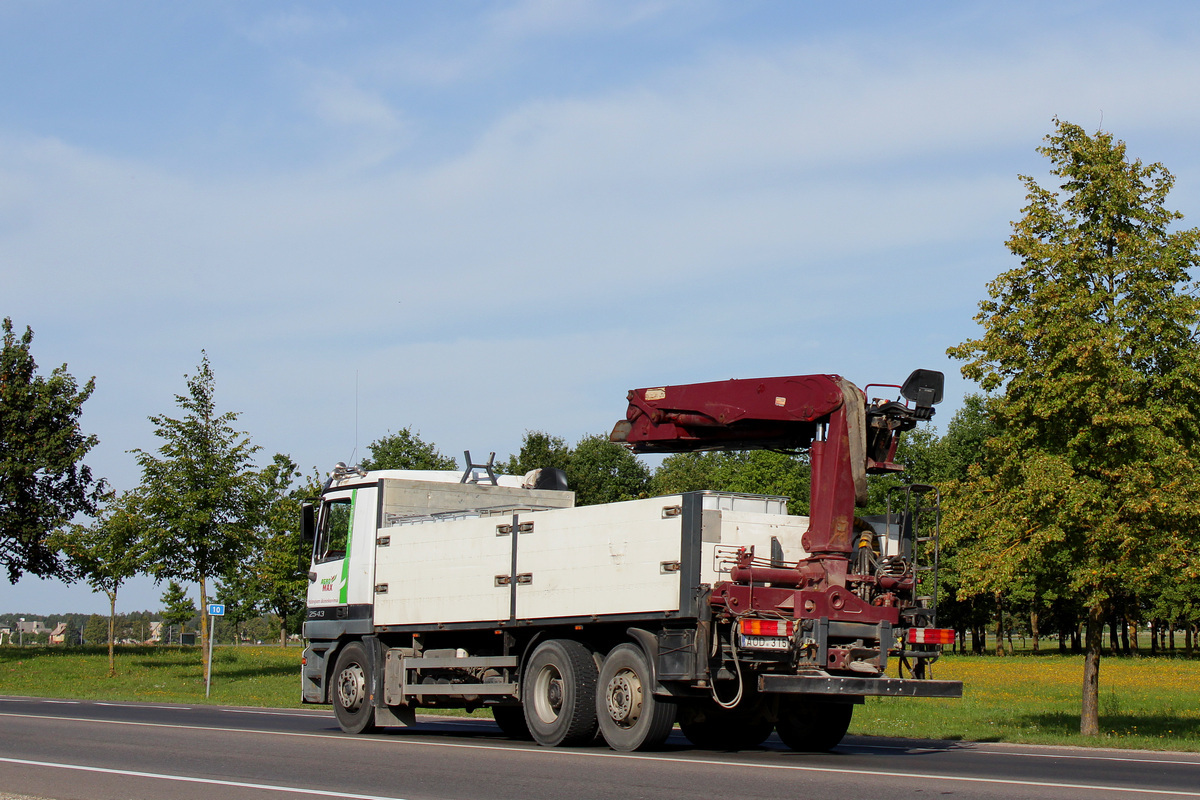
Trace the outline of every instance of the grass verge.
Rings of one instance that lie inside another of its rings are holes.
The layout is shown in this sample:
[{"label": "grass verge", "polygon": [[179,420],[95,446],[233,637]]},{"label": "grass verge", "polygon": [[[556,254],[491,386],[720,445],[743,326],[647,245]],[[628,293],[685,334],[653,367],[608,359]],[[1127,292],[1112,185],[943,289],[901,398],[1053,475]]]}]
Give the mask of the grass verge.
[{"label": "grass verge", "polygon": [[219,647],[214,650],[211,696],[206,700],[200,648],[171,646],[121,646],[116,649],[116,676],[108,677],[107,647],[74,647],[0,648],[0,694],[81,699],[272,707],[299,707],[301,647]]},{"label": "grass verge", "polygon": [[1083,656],[1031,655],[997,656],[946,655],[933,668],[936,679],[962,680],[965,694],[961,700],[870,698],[856,710],[850,733],[858,734],[994,742],[1009,742],[1191,751],[1200,751],[1200,661],[1176,657],[1102,657],[1100,672],[1100,737],[1083,737],[1078,734],[1083,670]]},{"label": "grass verge", "polygon": [[[960,700],[870,698],[857,709],[850,730],[852,734],[975,741],[1056,744],[1192,751],[1200,752],[1200,660],[1166,657],[1127,657],[1102,659],[1100,709],[1101,737],[1087,738],[1078,735],[1082,656],[1043,655],[945,656],[935,667],[935,678],[964,681],[964,697]],[[206,700],[198,648],[129,646],[117,649],[117,676],[107,677],[107,648],[0,647],[0,694],[80,699],[299,708],[300,647],[222,647],[215,650],[211,697]]]}]

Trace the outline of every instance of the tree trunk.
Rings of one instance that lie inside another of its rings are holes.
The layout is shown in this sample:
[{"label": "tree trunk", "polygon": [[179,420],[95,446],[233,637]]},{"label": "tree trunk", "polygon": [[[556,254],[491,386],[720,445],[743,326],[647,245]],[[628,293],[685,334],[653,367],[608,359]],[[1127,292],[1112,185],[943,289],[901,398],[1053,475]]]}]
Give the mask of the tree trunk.
[{"label": "tree trunk", "polygon": [[108,649],[109,671],[109,677],[115,677],[115,662],[114,649],[115,627],[115,612],[116,590],[107,593],[110,600],[110,613],[108,629]]},{"label": "tree trunk", "polygon": [[998,591],[995,595],[997,608],[996,629],[995,655],[1000,656],[1005,655],[1004,642],[1004,627],[1003,623],[1004,617],[1004,609],[1002,596]]},{"label": "tree trunk", "polygon": [[286,616],[282,615],[280,617],[280,643],[282,647],[287,647],[287,634],[286,630],[287,626],[287,620]]},{"label": "tree trunk", "polygon": [[1110,617],[1109,624],[1109,646],[1110,654],[1115,655],[1119,652],[1120,645],[1118,631],[1118,617],[1115,613]]},{"label": "tree trunk", "polygon": [[1094,606],[1088,609],[1086,624],[1086,650],[1084,662],[1080,731],[1084,736],[1095,736],[1099,734],[1098,707],[1098,694],[1100,661],[1103,639],[1104,614],[1102,607]]},{"label": "tree trunk", "polygon": [[972,652],[978,654],[982,654],[984,650],[984,645],[983,638],[980,634],[980,629],[978,625],[973,625],[971,629],[972,639]]},{"label": "tree trunk", "polygon": [[1130,655],[1129,620],[1128,616],[1123,616],[1122,621],[1121,640],[1122,638],[1122,652],[1126,655]]},{"label": "tree trunk", "polygon": [[1185,623],[1185,655],[1190,658],[1193,654],[1193,624],[1190,620]]},{"label": "tree trunk", "polygon": [[1170,654],[1174,654],[1176,648],[1175,641],[1175,627],[1176,623],[1174,619],[1168,622],[1169,650]]},{"label": "tree trunk", "polygon": [[1140,654],[1139,630],[1139,621],[1136,619],[1131,619],[1132,652],[1135,653]]},{"label": "tree trunk", "polygon": [[1158,654],[1158,624],[1157,620],[1152,620],[1150,626],[1150,652],[1152,656]]},{"label": "tree trunk", "polygon": [[200,591],[200,622],[202,669],[202,677],[208,677],[210,666],[208,662],[208,642],[209,630],[207,622],[206,585],[204,578],[202,577],[198,580]]},{"label": "tree trunk", "polygon": [[1032,652],[1036,653],[1040,652],[1039,637],[1040,639],[1039,622],[1039,616],[1036,610],[1030,611],[1030,623],[1032,643]]},{"label": "tree trunk", "polygon": [[1077,623],[1071,632],[1071,644],[1072,652],[1076,654],[1082,652],[1083,647],[1081,637],[1081,626]]}]

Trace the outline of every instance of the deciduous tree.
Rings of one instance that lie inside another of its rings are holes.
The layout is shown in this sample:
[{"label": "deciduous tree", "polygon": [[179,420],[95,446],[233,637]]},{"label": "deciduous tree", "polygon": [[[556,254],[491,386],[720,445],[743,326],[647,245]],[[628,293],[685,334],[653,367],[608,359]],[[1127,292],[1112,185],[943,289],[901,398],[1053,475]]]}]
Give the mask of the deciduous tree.
[{"label": "deciduous tree", "polygon": [[[205,607],[210,580],[229,571],[243,555],[252,531],[246,517],[257,491],[257,475],[251,459],[256,450],[246,434],[233,428],[238,415],[234,412],[216,413],[215,380],[206,353],[194,376],[186,376],[187,394],[176,396],[176,403],[184,414],[178,418],[151,416],[161,443],[156,455],[139,449],[134,451],[142,469],[144,506],[149,524],[143,545],[149,571],[157,579],[172,578],[198,584],[201,609]],[[207,672],[207,614],[200,619],[202,662]]]},{"label": "deciduous tree", "polygon": [[648,491],[650,474],[648,468],[623,446],[610,441],[606,435],[593,435],[582,438],[573,449],[566,470],[568,485],[576,493],[576,505],[586,505],[635,499]]},{"label": "deciduous tree", "polygon": [[276,614],[281,620],[281,644],[286,646],[289,632],[298,632],[306,601],[307,573],[307,560],[299,526],[301,504],[303,500],[317,497],[320,487],[319,477],[315,474],[307,481],[303,479],[296,463],[288,455],[276,454],[273,459],[259,474],[259,497],[256,516],[257,552],[245,562],[248,581],[254,582],[262,611]]},{"label": "deciduous tree", "polygon": [[1075,125],[1059,121],[1040,149],[1061,184],[1057,192],[1023,176],[1028,201],[1007,245],[1021,263],[994,279],[976,317],[983,334],[948,351],[963,362],[962,373],[996,395],[990,407],[998,429],[986,448],[986,465],[973,467],[959,494],[958,542],[975,568],[964,562],[963,589],[976,592],[1000,591],[1025,574],[1051,575],[1087,608],[1081,733],[1098,734],[1098,687],[1102,628],[1111,600],[1129,587],[1155,579],[1161,554],[1173,552],[1198,529],[1200,489],[1195,463],[1200,453],[1200,305],[1188,271],[1197,266],[1200,230],[1171,228],[1182,216],[1164,205],[1174,179],[1162,165],[1127,159],[1125,144],[1104,131],[1091,135]]},{"label": "deciduous tree", "polygon": [[360,466],[366,470],[401,469],[406,470],[454,470],[457,466],[455,459],[442,455],[432,443],[428,443],[406,426],[395,433],[389,433],[368,445],[369,456],[361,461]]},{"label": "deciduous tree", "polygon": [[80,390],[64,364],[47,376],[39,375],[31,350],[33,332],[29,327],[18,337],[10,317],[3,320],[3,346],[0,350],[0,560],[13,584],[26,572],[43,577],[61,574],[62,562],[47,538],[78,514],[94,514],[104,492],[103,481],[95,479],[83,460],[98,441],[94,435],[85,435],[78,424],[83,405],[94,389],[94,379],[89,380]]},{"label": "deciduous tree", "polygon": [[96,591],[104,593],[110,602],[108,633],[109,677],[115,676],[115,662],[114,653],[116,613],[115,608],[118,591],[125,582],[143,569],[139,544],[145,534],[145,524],[139,497],[134,493],[127,492],[114,500],[92,525],[72,525],[69,531],[56,535],[57,544],[68,557],[74,569]]}]

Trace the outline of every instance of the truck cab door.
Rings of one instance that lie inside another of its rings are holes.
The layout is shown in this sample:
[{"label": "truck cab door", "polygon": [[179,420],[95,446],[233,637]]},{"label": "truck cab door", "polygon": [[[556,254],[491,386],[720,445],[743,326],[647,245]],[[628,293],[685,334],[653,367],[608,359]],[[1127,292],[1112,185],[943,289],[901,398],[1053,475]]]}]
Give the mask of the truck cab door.
[{"label": "truck cab door", "polygon": [[307,607],[312,608],[345,605],[347,601],[349,570],[348,556],[352,542],[356,491],[349,490],[326,495],[322,500],[317,519],[317,531],[314,544],[307,597]]}]

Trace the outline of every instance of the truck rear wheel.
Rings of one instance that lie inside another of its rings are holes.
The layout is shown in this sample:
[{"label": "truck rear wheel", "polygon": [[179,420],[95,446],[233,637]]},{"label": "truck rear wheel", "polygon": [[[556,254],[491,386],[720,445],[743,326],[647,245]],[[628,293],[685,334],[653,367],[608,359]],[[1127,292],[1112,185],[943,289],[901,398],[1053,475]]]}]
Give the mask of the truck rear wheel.
[{"label": "truck rear wheel", "polygon": [[565,639],[547,640],[538,646],[524,668],[521,697],[526,724],[535,741],[544,746],[570,746],[586,744],[594,738],[597,729],[596,700],[597,669],[592,652],[579,642]]},{"label": "truck rear wheel", "polygon": [[498,706],[492,706],[492,713],[495,721],[502,732],[509,738],[519,740],[531,740],[532,736],[525,719],[523,707],[515,705]]},{"label": "truck rear wheel", "polygon": [[371,701],[373,690],[372,666],[365,649],[360,642],[351,642],[343,648],[337,659],[333,674],[332,700],[336,717],[340,726],[345,732],[353,734],[369,733],[375,729],[373,705]]},{"label": "truck rear wheel", "polygon": [[830,750],[839,744],[847,731],[853,714],[853,705],[849,703],[818,701],[785,696],[780,698],[779,714],[776,729],[783,743],[793,750],[805,752],[820,752]]},{"label": "truck rear wheel", "polygon": [[612,650],[601,665],[596,704],[600,732],[607,743],[615,750],[627,752],[654,749],[662,745],[674,726],[676,707],[654,696],[652,674],[648,663],[641,649],[631,644],[622,644]]},{"label": "truck rear wheel", "polygon": [[716,750],[737,750],[755,747],[761,744],[772,734],[775,724],[766,703],[760,698],[743,701],[736,709],[726,709],[709,699],[700,700],[680,706],[678,720],[682,733],[697,747]]}]

